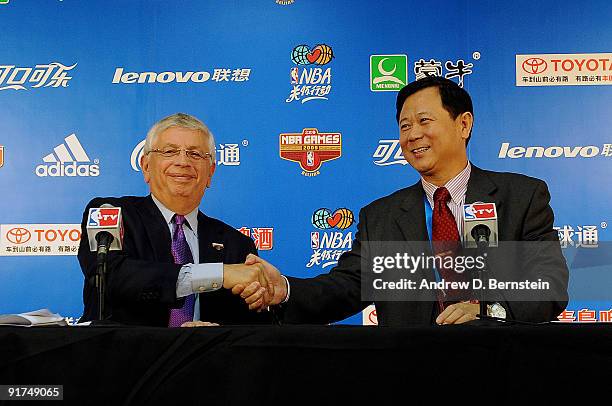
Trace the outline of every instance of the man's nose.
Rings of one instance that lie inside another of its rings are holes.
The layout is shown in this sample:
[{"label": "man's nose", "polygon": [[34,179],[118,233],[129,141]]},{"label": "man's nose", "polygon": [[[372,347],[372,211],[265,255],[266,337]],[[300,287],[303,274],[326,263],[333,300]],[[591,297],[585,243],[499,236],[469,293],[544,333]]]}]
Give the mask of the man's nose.
[{"label": "man's nose", "polygon": [[187,154],[186,150],[181,149],[179,152],[178,156],[175,157],[174,162],[180,165],[187,166],[185,165],[190,165],[190,161],[187,155]]},{"label": "man's nose", "polygon": [[401,138],[403,138],[408,142],[413,142],[423,138],[423,132],[421,128],[417,126],[413,128],[406,134],[402,134]]}]

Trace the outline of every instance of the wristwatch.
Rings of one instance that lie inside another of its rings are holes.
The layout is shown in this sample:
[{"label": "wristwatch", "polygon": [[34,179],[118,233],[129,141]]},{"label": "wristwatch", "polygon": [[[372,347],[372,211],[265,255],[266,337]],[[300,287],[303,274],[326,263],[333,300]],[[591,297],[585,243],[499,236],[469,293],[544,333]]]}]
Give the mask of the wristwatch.
[{"label": "wristwatch", "polygon": [[502,319],[506,319],[506,310],[500,303],[496,302],[495,303],[489,304],[487,306],[487,315],[491,317],[494,317]]}]

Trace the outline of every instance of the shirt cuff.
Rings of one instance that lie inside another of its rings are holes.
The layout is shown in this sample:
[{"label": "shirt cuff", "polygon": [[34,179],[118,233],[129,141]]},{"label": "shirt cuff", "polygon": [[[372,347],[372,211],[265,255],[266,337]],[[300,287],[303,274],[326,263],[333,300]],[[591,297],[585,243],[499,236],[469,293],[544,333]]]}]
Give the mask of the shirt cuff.
[{"label": "shirt cuff", "polygon": [[290,295],[290,285],[288,279],[283,275],[280,276],[285,280],[287,288],[287,294],[285,298],[281,303],[282,304],[287,303],[289,299]]},{"label": "shirt cuff", "polygon": [[194,293],[203,293],[218,290],[223,286],[223,263],[204,263],[202,264],[189,264],[185,265],[180,269],[177,281],[177,298],[184,297]]}]

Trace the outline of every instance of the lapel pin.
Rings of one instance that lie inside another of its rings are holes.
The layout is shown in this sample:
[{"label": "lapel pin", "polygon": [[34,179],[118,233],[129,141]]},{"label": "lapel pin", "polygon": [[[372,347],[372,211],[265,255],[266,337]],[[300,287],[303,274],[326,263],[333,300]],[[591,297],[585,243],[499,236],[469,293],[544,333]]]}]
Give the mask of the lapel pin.
[{"label": "lapel pin", "polygon": [[212,247],[218,251],[222,250],[224,247],[224,245],[220,243],[214,243],[213,241],[212,246]]}]

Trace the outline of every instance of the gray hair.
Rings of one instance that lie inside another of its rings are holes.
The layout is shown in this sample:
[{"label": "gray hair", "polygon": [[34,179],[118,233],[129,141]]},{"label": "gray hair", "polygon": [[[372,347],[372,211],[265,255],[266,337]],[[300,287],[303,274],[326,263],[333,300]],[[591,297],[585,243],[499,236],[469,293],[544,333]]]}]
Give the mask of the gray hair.
[{"label": "gray hair", "polygon": [[216,163],[216,153],[214,136],[205,124],[197,118],[191,115],[183,113],[176,113],[160,120],[152,126],[148,132],[145,140],[144,153],[146,154],[151,151],[153,145],[158,135],[169,128],[173,127],[177,127],[200,131],[207,139],[209,150],[212,157],[212,163]]}]

